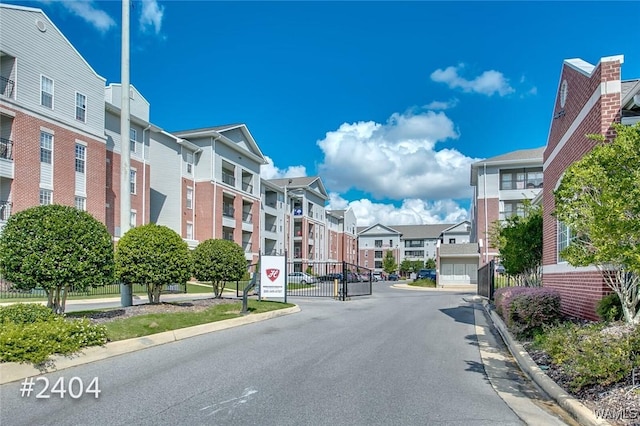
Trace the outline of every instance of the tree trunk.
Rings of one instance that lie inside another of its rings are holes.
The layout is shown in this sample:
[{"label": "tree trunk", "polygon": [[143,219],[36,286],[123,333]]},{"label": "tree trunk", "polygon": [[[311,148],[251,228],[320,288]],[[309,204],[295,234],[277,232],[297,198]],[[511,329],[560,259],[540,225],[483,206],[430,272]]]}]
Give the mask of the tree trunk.
[{"label": "tree trunk", "polygon": [[155,304],[159,304],[160,302],[160,297],[163,286],[162,284],[156,284],[154,287],[153,296],[154,294],[154,299],[153,303]]}]

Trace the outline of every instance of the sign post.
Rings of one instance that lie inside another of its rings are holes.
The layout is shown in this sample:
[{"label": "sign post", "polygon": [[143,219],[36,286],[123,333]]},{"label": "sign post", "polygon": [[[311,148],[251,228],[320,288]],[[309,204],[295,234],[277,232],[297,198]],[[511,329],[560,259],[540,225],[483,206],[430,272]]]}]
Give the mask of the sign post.
[{"label": "sign post", "polygon": [[286,271],[285,266],[286,264],[284,256],[262,256],[260,266],[261,266],[260,293],[260,299],[267,298],[282,298],[286,301]]}]

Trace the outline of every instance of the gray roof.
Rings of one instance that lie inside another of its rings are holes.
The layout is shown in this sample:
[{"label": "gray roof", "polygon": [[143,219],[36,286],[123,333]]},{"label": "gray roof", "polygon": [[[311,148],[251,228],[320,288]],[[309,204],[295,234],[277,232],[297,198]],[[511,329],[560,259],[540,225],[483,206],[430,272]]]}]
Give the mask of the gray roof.
[{"label": "gray roof", "polygon": [[447,256],[451,257],[456,256],[462,256],[479,255],[479,247],[477,243],[465,243],[461,244],[441,244],[439,253],[441,257],[443,256]]},{"label": "gray roof", "polygon": [[423,225],[400,225],[390,226],[394,229],[400,232],[403,240],[412,239],[435,239],[439,238],[442,232],[453,225],[451,224],[427,224]]},{"label": "gray roof", "polygon": [[[383,225],[396,231],[401,234],[401,238],[404,240],[413,239],[435,239],[439,238],[442,232],[446,229],[455,225],[449,224],[424,224],[422,225]],[[357,230],[358,234],[372,227],[370,226],[363,227],[358,227]]]},{"label": "gray roof", "polygon": [[511,162],[539,161],[542,163],[545,146],[536,148],[520,150],[514,151],[490,158],[474,163],[474,165],[481,165],[486,164],[488,165],[496,163]]},{"label": "gray roof", "polygon": [[484,165],[490,166],[493,165],[503,165],[516,166],[521,163],[539,162],[541,167],[543,164],[543,156],[546,146],[530,149],[518,150],[492,157],[487,159],[472,163],[471,168],[470,184],[474,187],[477,183],[477,169]]},{"label": "gray roof", "polygon": [[315,177],[304,177],[286,178],[270,179],[267,181],[283,188],[286,186],[290,188],[302,187],[306,187],[318,178],[317,176]]},{"label": "gray roof", "polygon": [[640,80],[636,79],[637,80],[632,80],[622,81],[621,84],[621,98],[624,98]]},{"label": "gray roof", "polygon": [[[319,176],[314,176],[310,177],[304,177],[286,178],[270,179],[265,181],[283,188],[287,187],[289,190],[298,189],[302,189],[311,191],[316,193],[326,199],[329,198],[323,183]],[[317,181],[318,183],[318,190],[311,187],[312,184]]]},{"label": "gray roof", "polygon": [[242,123],[234,123],[230,124],[199,128],[191,129],[187,129],[176,131],[168,132],[173,134],[188,133],[200,132],[213,131],[222,131],[241,126],[244,124]]},{"label": "gray roof", "polygon": [[636,111],[640,110],[640,105],[636,105],[633,99],[635,95],[640,95],[640,79],[636,79],[634,80],[629,80],[621,82],[621,96],[622,108],[631,111],[631,110]]}]

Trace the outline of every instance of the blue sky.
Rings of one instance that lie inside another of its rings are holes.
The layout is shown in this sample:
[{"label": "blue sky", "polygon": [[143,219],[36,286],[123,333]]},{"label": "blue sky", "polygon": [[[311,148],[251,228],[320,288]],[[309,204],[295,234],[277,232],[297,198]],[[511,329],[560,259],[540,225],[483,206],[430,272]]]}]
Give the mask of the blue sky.
[{"label": "blue sky", "polygon": [[[601,57],[624,54],[623,79],[640,78],[640,45],[636,36],[640,13],[640,2],[458,2],[258,2],[166,1],[147,0],[131,2],[131,81],[151,104],[151,122],[169,131],[245,122],[270,164],[262,169],[263,178],[320,176],[331,195],[330,208],[354,208],[360,227],[379,222],[386,224],[454,223],[468,218],[471,193],[469,178],[471,162],[520,149],[545,146],[563,59],[578,57],[595,64]],[[94,69],[109,82],[120,82],[121,2],[111,1],[49,1],[9,2],[43,9]]]}]

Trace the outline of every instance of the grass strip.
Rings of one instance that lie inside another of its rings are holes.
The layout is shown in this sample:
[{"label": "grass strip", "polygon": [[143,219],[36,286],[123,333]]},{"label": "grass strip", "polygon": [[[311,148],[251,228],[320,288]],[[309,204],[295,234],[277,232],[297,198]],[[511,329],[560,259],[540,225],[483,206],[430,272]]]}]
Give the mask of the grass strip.
[{"label": "grass strip", "polygon": [[[216,305],[199,312],[190,312],[142,315],[121,319],[106,323],[108,340],[113,341],[145,336],[161,332],[167,331],[239,317],[241,316],[242,302]],[[294,306],[293,304],[267,301],[248,300],[248,308],[251,313],[259,313],[282,309]]]}]

